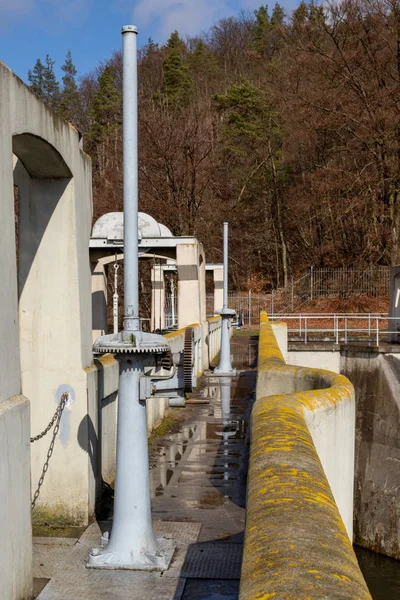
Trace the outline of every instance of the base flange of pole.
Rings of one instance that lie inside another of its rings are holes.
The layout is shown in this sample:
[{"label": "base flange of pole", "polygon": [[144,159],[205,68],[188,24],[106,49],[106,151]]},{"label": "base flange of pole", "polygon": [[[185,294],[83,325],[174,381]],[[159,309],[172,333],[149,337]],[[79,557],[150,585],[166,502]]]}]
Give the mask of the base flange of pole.
[{"label": "base flange of pole", "polygon": [[116,570],[164,571],[168,569],[172,559],[176,546],[173,540],[162,538],[156,538],[156,548],[153,553],[142,551],[134,560],[129,551],[117,551],[109,552],[107,546],[102,546],[92,549],[88,559],[87,568],[97,569]]}]

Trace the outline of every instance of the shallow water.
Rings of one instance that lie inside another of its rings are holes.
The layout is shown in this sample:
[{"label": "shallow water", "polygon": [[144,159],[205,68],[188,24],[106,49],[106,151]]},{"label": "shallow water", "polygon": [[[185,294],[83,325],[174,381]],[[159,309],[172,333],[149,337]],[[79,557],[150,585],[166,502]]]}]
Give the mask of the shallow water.
[{"label": "shallow water", "polygon": [[370,551],[357,546],[354,547],[360,567],[372,596],[373,600],[400,600],[400,562],[391,558]]}]

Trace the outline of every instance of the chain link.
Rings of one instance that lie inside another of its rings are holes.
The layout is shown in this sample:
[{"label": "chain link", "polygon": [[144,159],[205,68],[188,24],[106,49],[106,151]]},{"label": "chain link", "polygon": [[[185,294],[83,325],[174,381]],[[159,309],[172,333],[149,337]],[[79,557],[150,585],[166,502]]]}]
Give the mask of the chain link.
[{"label": "chain link", "polygon": [[39,479],[37,488],[33,496],[31,504],[31,508],[34,509],[42,485],[49,465],[49,461],[53,453],[56,437],[59,431],[62,414],[69,397],[69,393],[62,393],[61,400],[59,406],[58,406],[54,415],[46,429],[40,434],[30,439],[31,443],[44,437],[52,427],[54,424],[54,428],[52,437],[40,478]]}]

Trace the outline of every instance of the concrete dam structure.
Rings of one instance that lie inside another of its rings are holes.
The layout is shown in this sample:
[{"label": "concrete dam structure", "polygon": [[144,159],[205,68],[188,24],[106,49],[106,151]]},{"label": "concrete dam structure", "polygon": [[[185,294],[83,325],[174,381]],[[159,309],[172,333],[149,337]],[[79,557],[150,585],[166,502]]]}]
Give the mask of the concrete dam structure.
[{"label": "concrete dam structure", "polygon": [[[76,596],[151,599],[176,600],[196,599],[193,589],[206,589],[193,580],[215,580],[213,596],[245,599],[366,599],[371,598],[353,551],[352,542],[400,560],[399,444],[400,370],[396,352],[348,344],[335,353],[288,351],[286,324],[271,324],[265,312],[261,316],[257,371],[234,374],[235,382],[212,381],[214,364],[221,350],[221,316],[206,317],[206,269],[215,275],[214,312],[223,307],[222,280],[227,278],[221,265],[207,265],[203,245],[195,238],[176,237],[146,214],[141,218],[155,226],[141,237],[141,260],[156,254],[164,262],[152,270],[152,329],[157,329],[166,349],[160,360],[149,366],[139,385],[141,405],[146,414],[145,439],[179,406],[181,411],[171,434],[176,446],[153,457],[158,482],[153,497],[157,534],[174,537],[175,549],[170,565],[156,573],[113,569],[100,572],[85,567],[93,546],[105,548],[112,517],[98,525],[96,508],[114,484],[116,469],[119,388],[117,352],[98,356],[93,350],[93,338],[107,333],[107,271],[118,247],[118,260],[123,259],[124,243],[122,213],[112,213],[119,234],[92,224],[91,160],[82,150],[81,134],[46,107],[7,67],[0,62],[0,209],[3,221],[0,258],[2,285],[0,292],[0,533],[0,600],[32,600],[34,578],[42,583],[38,600],[73,600]],[[176,272],[177,312],[175,330],[165,332],[164,273]],[[32,536],[32,525],[79,531],[74,538]],[[192,402],[185,414],[186,393]],[[102,225],[110,223],[110,215],[103,216]],[[313,368],[323,362],[330,370]]]}]

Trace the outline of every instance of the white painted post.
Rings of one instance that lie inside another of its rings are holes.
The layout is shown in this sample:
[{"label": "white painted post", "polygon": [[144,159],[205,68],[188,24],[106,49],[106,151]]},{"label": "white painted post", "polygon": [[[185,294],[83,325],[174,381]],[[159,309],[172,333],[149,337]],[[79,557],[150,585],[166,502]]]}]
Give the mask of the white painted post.
[{"label": "white painted post", "polygon": [[292,313],[294,310],[294,280],[292,275],[291,280],[291,297]]},{"label": "white painted post", "polygon": [[117,262],[117,260],[114,265],[114,284],[113,307],[113,329],[114,333],[118,333],[118,303],[119,299],[118,290],[118,272],[119,266]]},{"label": "white painted post", "polygon": [[174,327],[177,325],[176,315],[175,310],[175,282],[173,278],[172,277],[170,281],[171,301],[171,326]]},{"label": "white painted post", "polygon": [[311,266],[310,269],[310,299],[313,300],[313,266]]},{"label": "white painted post", "polygon": [[[144,364],[152,359],[151,355],[168,350],[168,345],[162,337],[140,332],[138,281],[138,170],[137,71],[137,29],[131,25],[122,28],[123,40],[123,144],[124,178],[124,330],[120,334],[102,337],[95,342],[96,352],[117,352],[119,364],[119,390],[117,436],[116,478],[114,500],[114,516],[110,540],[102,539],[103,547],[93,549],[89,555],[88,566],[94,568],[147,570],[167,569],[173,552],[171,543],[156,539],[152,528],[148,452],[146,406],[145,399],[150,396],[151,381],[143,377]],[[141,391],[141,381],[145,389]]]},{"label": "white painted post", "polygon": [[232,368],[230,352],[230,334],[231,320],[235,314],[234,310],[228,308],[228,223],[224,222],[224,256],[223,303],[224,301],[223,308],[220,312],[222,318],[221,339],[220,360],[220,364],[214,371],[215,375],[236,375],[236,370]]},{"label": "white painted post", "polygon": [[250,327],[251,325],[251,312],[252,308],[251,295],[251,290],[249,290],[248,295],[249,295],[248,302],[248,323]]}]

